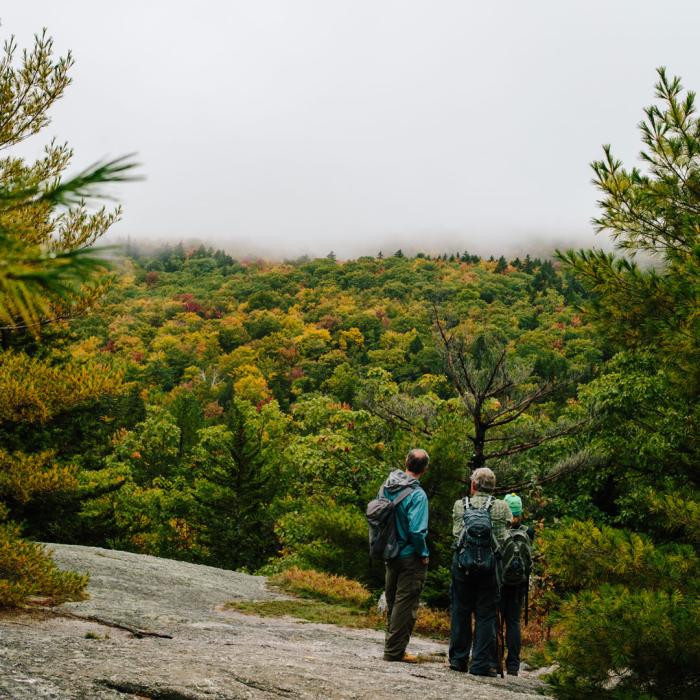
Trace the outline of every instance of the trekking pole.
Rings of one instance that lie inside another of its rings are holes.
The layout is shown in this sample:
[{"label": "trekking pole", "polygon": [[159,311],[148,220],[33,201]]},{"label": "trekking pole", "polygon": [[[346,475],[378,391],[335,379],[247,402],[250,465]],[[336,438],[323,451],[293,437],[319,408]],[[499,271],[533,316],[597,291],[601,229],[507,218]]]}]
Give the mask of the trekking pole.
[{"label": "trekking pole", "polygon": [[501,628],[500,632],[501,638],[501,653],[500,666],[501,678],[504,678],[504,670],[505,666],[504,662],[505,654],[505,618],[501,614]]},{"label": "trekking pole", "polygon": [[529,617],[528,611],[529,607],[529,575],[526,581],[525,602],[524,623],[526,627],[528,625]]},{"label": "trekking pole", "polygon": [[497,611],[497,632],[496,639],[497,643],[498,671],[501,678],[504,678],[504,637],[503,630],[504,620],[500,610]]}]

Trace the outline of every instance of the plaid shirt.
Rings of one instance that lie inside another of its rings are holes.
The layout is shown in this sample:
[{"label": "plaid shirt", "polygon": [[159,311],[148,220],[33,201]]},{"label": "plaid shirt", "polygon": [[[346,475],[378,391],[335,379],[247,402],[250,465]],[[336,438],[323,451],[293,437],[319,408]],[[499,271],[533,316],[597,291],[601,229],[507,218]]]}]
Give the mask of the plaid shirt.
[{"label": "plaid shirt", "polygon": [[[492,521],[492,530],[495,537],[499,544],[502,545],[505,539],[505,534],[508,526],[512,521],[513,517],[509,507],[505,501],[494,497],[490,509]],[[463,531],[464,499],[460,499],[455,502],[453,509],[453,525],[454,547],[457,547]],[[477,491],[477,493],[469,497],[470,504],[476,508],[480,508],[484,506],[490,494]]]}]

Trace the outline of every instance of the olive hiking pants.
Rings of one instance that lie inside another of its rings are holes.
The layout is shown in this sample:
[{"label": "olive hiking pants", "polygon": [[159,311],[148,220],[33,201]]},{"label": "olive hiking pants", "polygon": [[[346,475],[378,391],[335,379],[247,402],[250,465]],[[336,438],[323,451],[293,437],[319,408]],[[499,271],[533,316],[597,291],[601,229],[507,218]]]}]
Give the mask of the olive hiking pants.
[{"label": "olive hiking pants", "polygon": [[422,563],[420,558],[413,556],[394,559],[386,562],[386,569],[385,590],[387,606],[387,625],[384,650],[384,659],[393,661],[402,659],[407,646],[415,623],[419,604],[420,595],[424,585],[428,566]]}]

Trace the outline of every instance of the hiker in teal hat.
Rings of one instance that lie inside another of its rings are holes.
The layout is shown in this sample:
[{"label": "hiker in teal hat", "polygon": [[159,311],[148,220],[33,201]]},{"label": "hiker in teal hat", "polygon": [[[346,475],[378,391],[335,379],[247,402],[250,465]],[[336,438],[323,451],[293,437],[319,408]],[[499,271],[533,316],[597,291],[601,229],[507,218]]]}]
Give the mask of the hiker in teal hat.
[{"label": "hiker in teal hat", "polygon": [[[510,493],[503,497],[512,514],[513,518],[510,528],[506,534],[506,539],[501,549],[503,566],[503,582],[500,599],[500,629],[496,632],[502,636],[505,626],[505,643],[508,653],[505,666],[509,675],[518,675],[520,664],[520,653],[521,643],[520,624],[521,610],[526,599],[529,586],[529,577],[532,564],[532,541],[534,537],[534,530],[522,524],[523,506],[521,497],[515,493]],[[525,618],[527,624],[527,603],[525,609]]]},{"label": "hiker in teal hat", "polygon": [[518,495],[514,493],[510,493],[505,496],[504,499],[508,505],[514,518],[513,521],[513,526],[516,526],[516,517],[518,526],[522,516],[523,509],[522,508],[522,499]]}]

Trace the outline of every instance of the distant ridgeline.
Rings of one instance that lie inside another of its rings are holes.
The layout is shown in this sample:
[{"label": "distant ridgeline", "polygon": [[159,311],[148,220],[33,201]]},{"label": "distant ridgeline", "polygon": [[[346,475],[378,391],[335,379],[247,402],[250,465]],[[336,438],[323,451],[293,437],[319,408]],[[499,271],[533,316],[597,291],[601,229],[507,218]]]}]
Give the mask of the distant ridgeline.
[{"label": "distant ridgeline", "polygon": [[[597,230],[610,234],[619,255],[590,250],[556,255],[557,262],[537,259],[483,260],[471,254],[407,257],[403,252],[340,262],[333,256],[282,263],[236,261],[225,252],[179,245],[147,251],[128,246],[125,257],[111,267],[91,247],[119,216],[120,210],[88,209],[84,200],[99,195],[98,185],[130,180],[133,164],[126,158],[96,165],[66,180],[72,150],[55,140],[34,164],[8,156],[0,172],[0,608],[20,605],[37,594],[59,600],[82,596],[88,577],[59,570],[35,540],[104,546],[251,571],[295,571],[304,586],[311,568],[324,590],[326,573],[344,576],[377,591],[383,570],[369,562],[364,506],[412,446],[428,450],[432,465],[423,482],[430,501],[430,564],[424,598],[432,608],[447,607],[453,502],[465,494],[471,469],[487,464],[496,472],[499,492],[518,490],[537,538],[528,640],[542,652],[551,636],[558,670],[550,681],[560,699],[696,699],[700,685],[700,401],[700,122],[695,115],[694,95],[659,68],[655,97],[640,123],[643,168],[626,169],[608,147],[592,167],[599,196]],[[21,57],[13,40],[5,42],[0,69],[4,114],[0,128],[0,147],[14,146],[48,125],[47,110],[69,83],[70,54],[53,59],[51,38],[44,31]],[[653,270],[635,265],[635,256],[652,257]]]}]

